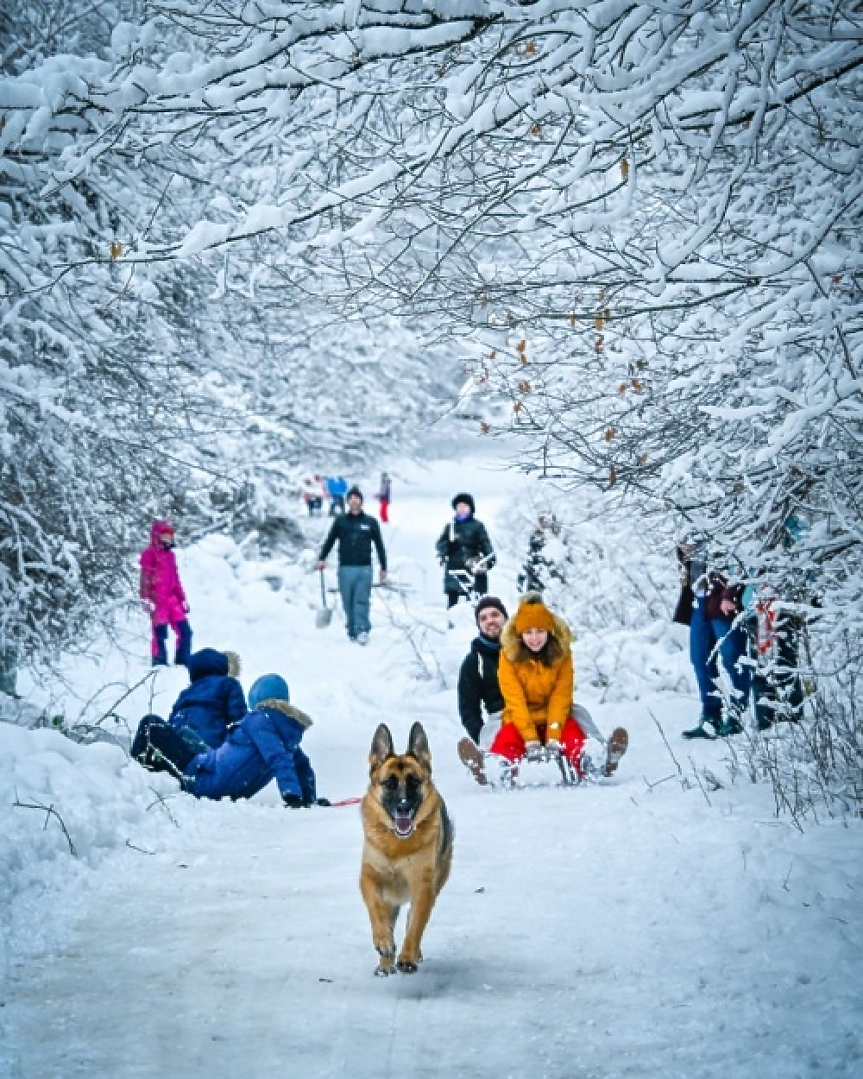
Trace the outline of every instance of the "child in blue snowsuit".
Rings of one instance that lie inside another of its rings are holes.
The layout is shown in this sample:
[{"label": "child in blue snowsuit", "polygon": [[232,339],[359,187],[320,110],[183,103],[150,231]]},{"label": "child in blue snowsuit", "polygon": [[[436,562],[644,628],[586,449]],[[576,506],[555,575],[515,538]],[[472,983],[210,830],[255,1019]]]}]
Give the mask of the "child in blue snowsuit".
[{"label": "child in blue snowsuit", "polygon": [[[229,730],[226,740],[218,748],[195,752],[171,726],[151,724],[148,731],[147,753],[175,774],[183,789],[196,796],[216,800],[227,797],[233,800],[252,797],[275,779],[285,806],[296,808],[330,804],[327,800],[317,798],[315,774],[308,758],[300,748],[301,738],[312,722],[308,716],[290,703],[287,682],[277,674],[268,674],[257,680],[249,692],[250,712]],[[148,760],[137,757],[146,766]]]},{"label": "child in blue snowsuit", "polygon": [[131,755],[151,771],[165,770],[164,759],[146,752],[152,740],[151,731],[159,727],[169,727],[196,753],[209,748],[218,748],[225,740],[229,728],[243,718],[248,711],[243,690],[236,676],[239,671],[239,658],[233,653],[206,648],[192,654],[187,661],[191,684],[180,693],[170,713],[167,723],[159,715],[149,714],[142,719],[132,744]]},{"label": "child in blue snowsuit", "polygon": [[209,748],[217,748],[224,742],[229,728],[242,719],[248,711],[242,686],[237,679],[239,672],[239,660],[235,653],[206,648],[192,654],[187,663],[191,684],[177,698],[168,719],[170,726],[179,731],[190,731]]}]

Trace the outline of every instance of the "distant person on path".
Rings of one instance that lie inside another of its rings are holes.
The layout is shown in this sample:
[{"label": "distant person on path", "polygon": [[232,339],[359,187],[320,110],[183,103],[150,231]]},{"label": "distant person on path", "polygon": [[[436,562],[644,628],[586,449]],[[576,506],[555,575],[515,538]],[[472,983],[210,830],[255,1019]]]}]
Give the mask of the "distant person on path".
[{"label": "distant person on path", "polygon": [[[688,533],[676,548],[681,575],[681,592],[673,617],[674,622],[689,626],[690,660],[696,677],[701,703],[701,712],[696,726],[681,732],[686,739],[733,736],[743,731],[742,717],[749,698],[751,686],[751,668],[745,661],[747,650],[747,635],[744,627],[735,621],[742,608],[743,586],[730,584],[725,575],[709,567],[707,538],[699,533]],[[724,702],[719,683],[719,666],[720,660],[732,684],[732,698]]]},{"label": "distant person on path", "polygon": [[169,520],[153,520],[150,531],[150,543],[140,555],[140,597],[151,619],[152,631],[151,653],[153,666],[168,664],[167,650],[168,628],[172,628],[176,638],[175,664],[187,664],[191,649],[192,631],[187,617],[190,608],[180,580],[175,553],[175,529]]},{"label": "distant person on path", "polygon": [[321,572],[325,567],[327,557],[334,546],[338,543],[338,582],[346,619],[346,628],[349,639],[364,645],[368,643],[371,626],[369,613],[372,582],[372,548],[374,544],[379,564],[379,578],[382,584],[386,579],[386,554],[378,521],[363,511],[363,495],[358,487],[352,486],[347,493],[347,512],[335,518],[321,549],[316,567]]},{"label": "distant person on path", "polygon": [[488,571],[495,565],[495,556],[486,528],[475,516],[475,505],[473,497],[467,493],[459,493],[452,499],[452,506],[455,512],[452,520],[444,529],[436,544],[436,551],[444,570],[444,591],[447,597],[447,609],[454,607],[462,597],[470,599],[472,595],[485,595],[488,591]]},{"label": "distant person on path", "polygon": [[257,680],[249,691],[250,712],[228,732],[226,740],[217,748],[193,749],[172,726],[147,716],[140,725],[132,755],[150,770],[168,770],[179,779],[182,789],[197,797],[216,800],[251,798],[275,779],[285,807],[294,808],[329,805],[328,800],[317,798],[315,774],[308,758],[300,747],[301,739],[313,720],[291,704],[287,682],[277,674],[268,674]]},{"label": "distant person on path", "polygon": [[388,513],[391,500],[391,491],[392,487],[391,480],[387,472],[382,472],[380,482],[379,489],[376,496],[379,501],[379,514],[380,520],[384,523],[389,523]]},{"label": "distant person on path", "polygon": [[342,476],[326,477],[326,485],[330,503],[329,516],[335,516],[341,513],[345,512],[345,498],[348,488],[347,480]]},{"label": "distant person on path", "polygon": [[324,496],[324,489],[322,480],[319,474],[312,476],[308,476],[303,479],[302,484],[302,491],[303,499],[306,505],[309,516],[321,516]]},{"label": "distant person on path", "polygon": [[[497,675],[503,706],[502,722],[497,729],[481,730],[482,742],[489,745],[485,753],[474,739],[462,739],[458,748],[460,757],[480,784],[488,782],[486,767],[489,757],[496,758],[501,765],[501,777],[504,783],[513,781],[520,761],[564,757],[579,781],[587,775],[611,776],[628,747],[628,733],[619,726],[606,741],[596,727],[589,712],[572,701],[574,682],[570,629],[565,622],[546,607],[538,594],[528,593],[521,601],[515,615],[506,622],[499,635],[500,646]],[[605,760],[597,767],[584,749],[590,735],[601,741],[605,751]],[[480,686],[460,679],[459,701],[480,693]],[[492,690],[485,688],[484,695],[492,707],[498,702]],[[485,609],[485,622],[487,627],[491,616]],[[493,662],[484,674],[489,679]]]}]

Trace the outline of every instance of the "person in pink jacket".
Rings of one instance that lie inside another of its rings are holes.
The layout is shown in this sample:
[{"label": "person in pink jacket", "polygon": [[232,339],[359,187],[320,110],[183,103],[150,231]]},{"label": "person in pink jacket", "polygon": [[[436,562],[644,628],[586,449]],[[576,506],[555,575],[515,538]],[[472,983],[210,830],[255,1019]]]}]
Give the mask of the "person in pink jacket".
[{"label": "person in pink jacket", "polygon": [[189,606],[180,580],[174,548],[175,544],[175,529],[169,520],[154,520],[151,526],[149,546],[140,555],[140,596],[151,619],[152,627],[152,666],[167,665],[167,643],[169,626],[173,629],[176,639],[175,663],[181,665],[187,664],[191,649],[192,632],[188,619]]}]

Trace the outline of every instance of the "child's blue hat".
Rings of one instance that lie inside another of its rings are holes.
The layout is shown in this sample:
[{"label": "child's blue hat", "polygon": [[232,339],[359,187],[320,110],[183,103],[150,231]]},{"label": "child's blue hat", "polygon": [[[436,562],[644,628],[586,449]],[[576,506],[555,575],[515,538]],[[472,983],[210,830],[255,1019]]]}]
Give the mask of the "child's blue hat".
[{"label": "child's blue hat", "polygon": [[263,702],[270,700],[290,701],[289,687],[285,680],[278,674],[267,674],[257,679],[249,691],[248,698],[249,709],[254,710]]}]

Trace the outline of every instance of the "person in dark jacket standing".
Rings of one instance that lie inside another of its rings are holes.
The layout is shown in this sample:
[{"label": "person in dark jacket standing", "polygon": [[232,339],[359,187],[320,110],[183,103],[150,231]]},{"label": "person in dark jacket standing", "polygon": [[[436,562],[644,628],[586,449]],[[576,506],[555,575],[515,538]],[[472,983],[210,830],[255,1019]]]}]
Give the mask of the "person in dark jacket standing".
[{"label": "person in dark jacket standing", "polygon": [[167,724],[152,724],[148,732],[147,755],[140,762],[150,768],[149,760],[156,759],[178,778],[183,789],[197,797],[215,800],[251,798],[275,779],[285,807],[297,808],[331,804],[327,800],[317,797],[316,778],[309,759],[300,747],[300,741],[312,721],[304,712],[290,704],[287,682],[277,674],[268,674],[258,679],[249,690],[249,704],[252,710],[229,731],[227,738],[219,748],[196,752]]},{"label": "person in dark jacket standing", "polygon": [[346,618],[346,628],[349,639],[364,645],[368,642],[371,626],[369,615],[372,580],[372,544],[375,548],[379,564],[379,578],[382,583],[386,580],[386,554],[378,521],[363,511],[363,495],[358,487],[354,486],[347,491],[347,512],[335,519],[320,551],[316,568],[321,572],[325,567],[327,557],[334,545],[338,544],[338,583]]},{"label": "person in dark jacket standing", "polygon": [[495,563],[495,556],[486,528],[475,516],[475,505],[473,497],[467,493],[459,493],[451,500],[455,514],[452,520],[444,529],[436,544],[436,551],[444,569],[444,591],[447,596],[447,609],[454,607],[461,597],[471,598],[470,594],[483,595],[488,592],[488,572]]}]

